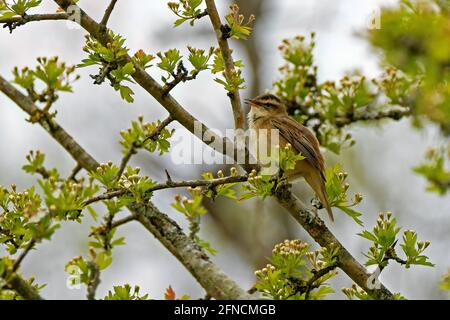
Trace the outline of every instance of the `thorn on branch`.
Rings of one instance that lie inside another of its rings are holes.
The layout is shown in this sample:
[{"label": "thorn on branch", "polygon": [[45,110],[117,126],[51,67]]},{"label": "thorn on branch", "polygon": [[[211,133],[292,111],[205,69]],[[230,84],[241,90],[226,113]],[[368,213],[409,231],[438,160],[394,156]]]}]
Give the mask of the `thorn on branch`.
[{"label": "thorn on branch", "polygon": [[166,184],[169,186],[173,185],[173,181],[167,169],[165,169],[165,173],[167,178],[167,180]]}]

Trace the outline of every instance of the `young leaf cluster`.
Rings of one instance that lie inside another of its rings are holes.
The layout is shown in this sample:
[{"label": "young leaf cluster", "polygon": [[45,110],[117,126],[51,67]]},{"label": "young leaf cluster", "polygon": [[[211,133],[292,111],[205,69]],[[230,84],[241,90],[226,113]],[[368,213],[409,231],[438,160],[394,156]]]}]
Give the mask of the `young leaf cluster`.
[{"label": "young leaf cluster", "polygon": [[251,25],[255,19],[255,15],[250,15],[246,23],[245,22],[245,16],[239,13],[239,6],[236,4],[232,4],[230,7],[230,13],[224,17],[227,23],[227,33],[222,36],[228,38],[247,40],[251,34],[252,30]]},{"label": "young leaf cluster", "polygon": [[[347,297],[350,300],[358,299],[359,300],[374,300],[373,298],[362,289],[356,285],[354,283],[351,288],[343,288],[342,291]],[[398,293],[394,293],[392,297],[396,300],[406,300],[406,298],[402,296],[402,295]]]},{"label": "young leaf cluster", "polygon": [[418,85],[409,94],[409,105],[412,109],[417,125],[423,122],[422,115],[439,125],[444,133],[450,134],[450,90],[448,84],[450,80],[450,71],[448,67],[450,63],[449,33],[445,31],[450,21],[450,12],[448,8],[448,1],[430,0],[404,0],[399,7],[384,8],[381,12],[381,19],[383,23],[383,28],[370,30],[367,35],[369,42],[376,48],[381,49],[385,62],[400,70],[409,77],[419,81]]},{"label": "young leaf cluster", "polygon": [[363,198],[362,194],[358,193],[355,194],[352,201],[349,203],[347,192],[348,194],[349,185],[346,181],[348,175],[346,172],[342,172],[342,168],[338,163],[334,166],[329,166],[326,171],[326,189],[330,206],[339,208],[341,210],[354,220],[356,223],[362,226],[363,224],[359,217],[363,214],[351,208],[357,205],[361,202]]},{"label": "young leaf cluster", "polygon": [[267,298],[278,300],[304,300],[309,299],[318,300],[323,299],[329,294],[335,292],[326,282],[337,274],[335,270],[337,260],[338,248],[334,246],[313,251],[309,251],[309,245],[299,240],[285,240],[283,243],[276,245],[272,252],[270,263],[264,268],[255,272],[257,281],[254,287]]},{"label": "young leaf cluster", "polygon": [[126,284],[122,286],[114,286],[112,291],[108,291],[108,295],[104,297],[104,300],[148,300],[148,294],[140,295],[140,290],[139,286],[135,286],[133,289],[129,284]]},{"label": "young leaf cluster", "polygon": [[188,60],[192,67],[190,71],[186,68],[183,61],[183,57],[178,49],[171,49],[165,52],[160,52],[156,54],[161,61],[156,65],[167,74],[160,77],[165,84],[165,88],[166,93],[173,89],[178,83],[196,79],[196,78],[200,72],[209,69],[210,65],[209,62],[215,49],[212,47],[207,51],[203,49],[199,49],[188,46],[189,55]]},{"label": "young leaf cluster", "polygon": [[120,142],[123,148],[122,153],[127,155],[128,151],[142,148],[150,152],[158,151],[160,156],[161,155],[169,151],[170,147],[170,142],[167,140],[172,137],[174,130],[169,130],[164,128],[156,135],[153,134],[157,128],[161,125],[161,121],[151,123],[145,122],[142,116],[140,116],[137,121],[132,121],[131,128],[120,132],[122,139]]},{"label": "young leaf cluster", "polygon": [[380,214],[376,225],[371,232],[366,230],[358,234],[360,236],[368,240],[372,243],[367,254],[364,255],[368,258],[366,265],[377,265],[382,269],[386,267],[391,259],[408,268],[412,265],[435,266],[429,261],[428,257],[422,254],[426,250],[430,243],[429,241],[418,241],[417,237],[417,233],[411,230],[407,230],[403,233],[402,242],[400,246],[406,257],[405,259],[401,259],[397,254],[395,249],[398,241],[397,236],[401,229],[397,225],[396,221],[391,212]]},{"label": "young leaf cluster", "polygon": [[448,169],[448,163],[450,163],[450,145],[446,148],[434,148],[427,151],[426,158],[426,162],[422,164],[415,167],[414,171],[419,174],[426,178],[428,182],[427,191],[431,192],[435,192],[443,196],[450,190],[450,169]]},{"label": "young leaf cluster", "polygon": [[242,69],[244,66],[243,61],[239,60],[234,61],[234,65],[235,69],[228,74],[225,71],[225,62],[222,53],[220,49],[216,49],[214,52],[214,56],[213,63],[211,71],[214,74],[221,73],[223,78],[216,78],[213,80],[220,84],[230,93],[236,92],[238,90],[242,90],[246,88],[245,84],[245,80],[242,76]]},{"label": "young leaf cluster", "polygon": [[[107,79],[115,90],[119,92],[122,98],[129,103],[134,102],[134,91],[124,83],[134,83],[132,76],[135,71],[135,65],[131,62],[127,62],[126,59],[129,49],[124,46],[125,40],[120,35],[116,35],[110,30],[110,36],[113,40],[105,47],[97,40],[88,34],[86,37],[86,43],[83,49],[88,54],[88,58],[82,60],[82,63],[77,66],[78,68],[99,65],[99,73],[91,76],[94,80],[94,84],[101,84]],[[140,50],[133,56],[133,62],[144,68],[148,68],[153,57]]]},{"label": "young leaf cluster", "polygon": [[[10,278],[14,273],[13,271],[14,261],[8,257],[6,256],[0,258],[0,300],[24,300],[24,298],[16,291],[12,289],[8,282]],[[28,285],[37,292],[38,292],[45,287],[45,284],[41,285],[34,283],[35,278],[31,277],[31,278],[24,280]]]},{"label": "young leaf cluster", "polygon": [[194,188],[190,187],[187,189],[191,196],[191,199],[177,195],[175,198],[175,203],[171,204],[172,207],[185,216],[189,223],[189,231],[190,229],[189,237],[193,240],[202,248],[214,256],[217,252],[208,242],[202,239],[198,235],[200,228],[200,218],[208,212],[203,205],[203,191],[201,187]]},{"label": "young leaf cluster", "polygon": [[268,175],[261,175],[257,174],[256,170],[252,170],[249,176],[247,183],[241,186],[241,190],[244,192],[240,194],[240,200],[238,201],[242,201],[250,199],[254,197],[261,197],[264,199],[269,196],[273,195],[276,180],[274,180],[272,176]]},{"label": "young leaf cluster", "polygon": [[[39,102],[44,104],[42,112],[47,114],[49,116],[53,116],[57,113],[51,115],[48,112],[52,106],[59,98],[58,92],[72,92],[72,84],[80,78],[79,75],[74,75],[75,70],[75,66],[67,66],[66,63],[59,61],[58,57],[49,58],[41,57],[37,59],[38,65],[34,70],[27,67],[20,70],[16,66],[13,70],[14,79],[13,82],[14,83],[25,89],[29,97],[35,102]],[[40,119],[41,114],[36,114],[35,118],[31,119],[32,122],[37,121]]]},{"label": "young leaf cluster", "polygon": [[16,0],[12,1],[6,0],[0,0],[0,19],[7,19],[16,16],[20,16],[24,17],[29,10],[33,8],[37,7],[41,4],[42,0]]},{"label": "young leaf cluster", "polygon": [[[204,190],[204,194],[208,197],[214,199],[219,196],[223,196],[232,199],[236,199],[236,191],[232,188],[237,184],[233,183],[223,184],[212,188],[208,188]],[[202,178],[206,180],[211,180],[215,179],[214,174],[210,172],[206,172],[202,174]],[[237,176],[237,169],[233,167],[230,169],[231,176]],[[217,173],[217,178],[225,178],[224,174],[220,169]]]},{"label": "young leaf cluster", "polygon": [[184,23],[188,21],[191,26],[194,26],[195,21],[201,18],[207,14],[206,10],[201,8],[201,3],[202,5],[203,0],[179,0],[175,2],[169,2],[168,5],[169,9],[179,18],[174,22],[174,27],[177,27]]}]

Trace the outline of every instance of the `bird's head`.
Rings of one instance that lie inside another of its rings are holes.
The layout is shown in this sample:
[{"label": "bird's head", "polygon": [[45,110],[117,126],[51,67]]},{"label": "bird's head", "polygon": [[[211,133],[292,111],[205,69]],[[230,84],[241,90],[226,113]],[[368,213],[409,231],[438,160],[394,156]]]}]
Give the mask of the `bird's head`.
[{"label": "bird's head", "polygon": [[251,108],[252,112],[261,116],[273,116],[284,115],[287,113],[285,104],[276,96],[272,94],[264,94],[252,99],[247,99],[246,102]]}]

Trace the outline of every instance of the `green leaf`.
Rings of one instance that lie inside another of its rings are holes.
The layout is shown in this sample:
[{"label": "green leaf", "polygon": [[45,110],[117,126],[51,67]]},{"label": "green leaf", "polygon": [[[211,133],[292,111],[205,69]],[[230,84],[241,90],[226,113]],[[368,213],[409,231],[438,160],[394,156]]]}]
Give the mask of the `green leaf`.
[{"label": "green leaf", "polygon": [[112,262],[112,257],[111,253],[105,252],[101,252],[101,253],[97,255],[96,263],[101,271],[107,268]]},{"label": "green leaf", "polygon": [[358,225],[363,226],[363,222],[358,217],[362,216],[362,213],[356,211],[350,208],[342,206],[338,206],[338,208],[344,212],[354,220]]},{"label": "green leaf", "polygon": [[133,97],[134,93],[130,87],[126,86],[120,86],[120,89],[119,89],[121,97],[127,102],[130,103],[134,102],[134,98]]}]

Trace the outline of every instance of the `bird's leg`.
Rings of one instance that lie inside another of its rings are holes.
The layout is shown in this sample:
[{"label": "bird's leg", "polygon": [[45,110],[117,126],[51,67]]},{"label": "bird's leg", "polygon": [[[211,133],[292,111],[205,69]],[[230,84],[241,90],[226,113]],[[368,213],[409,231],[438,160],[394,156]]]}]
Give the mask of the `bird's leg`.
[{"label": "bird's leg", "polygon": [[323,208],[323,206],[321,202],[316,198],[312,198],[314,199],[311,199],[311,203],[312,207],[311,209],[312,217],[310,222],[311,222],[317,218],[319,218],[318,214],[318,210]]},{"label": "bird's leg", "polygon": [[320,200],[318,198],[315,198],[311,199],[311,205],[318,210],[323,209],[324,207]]}]

